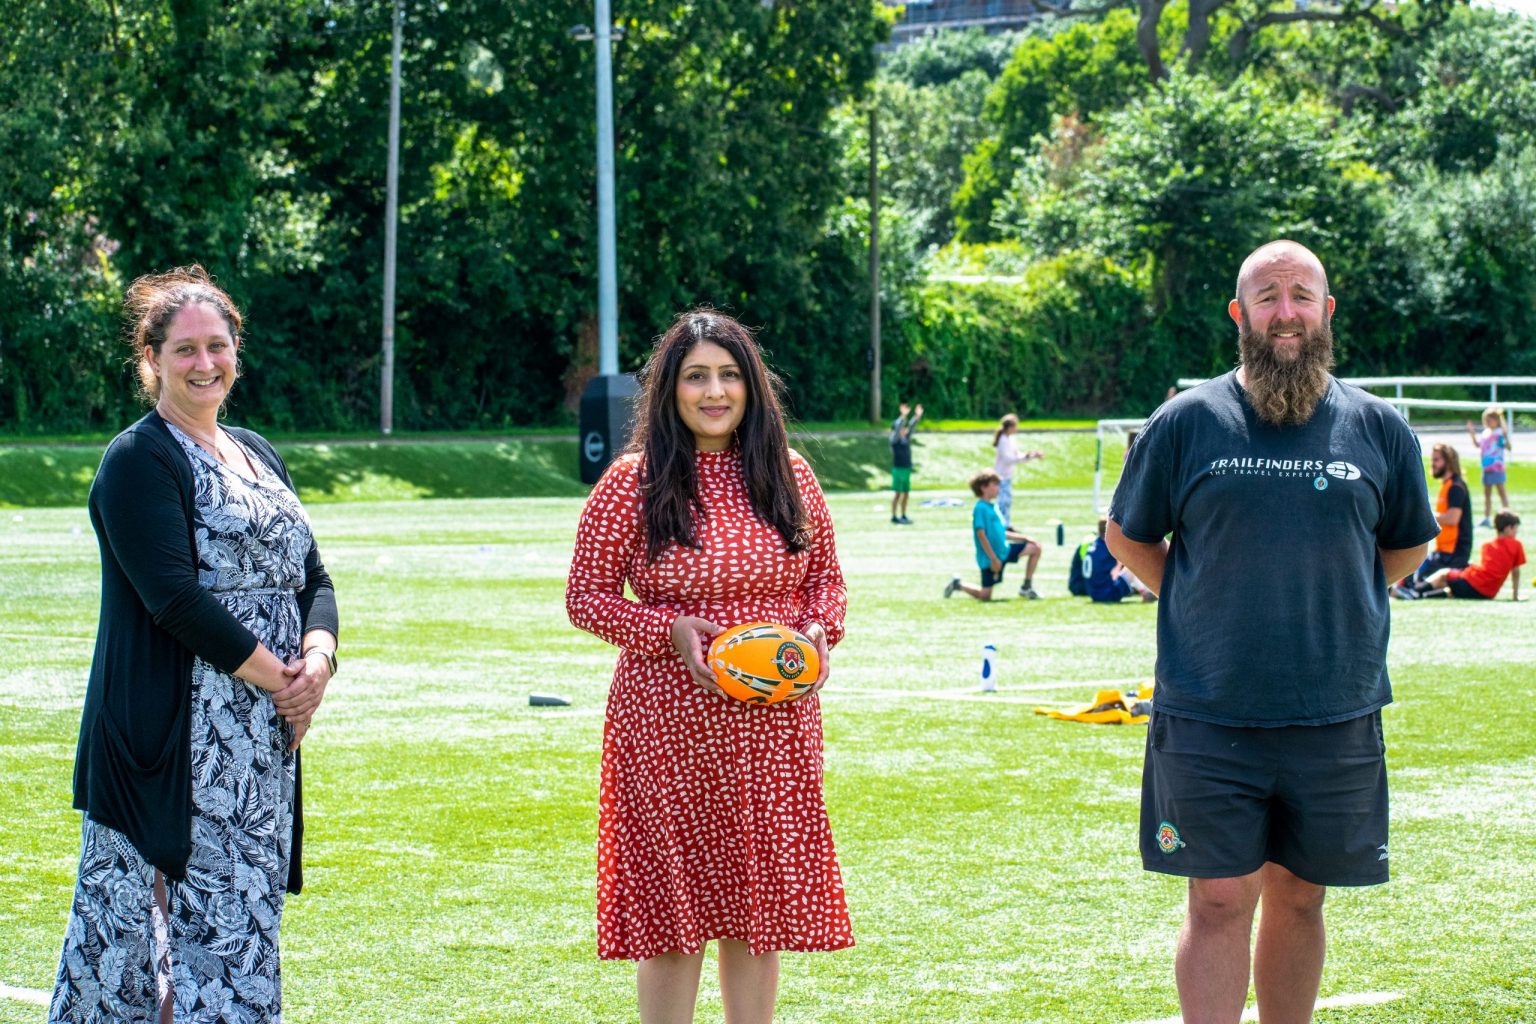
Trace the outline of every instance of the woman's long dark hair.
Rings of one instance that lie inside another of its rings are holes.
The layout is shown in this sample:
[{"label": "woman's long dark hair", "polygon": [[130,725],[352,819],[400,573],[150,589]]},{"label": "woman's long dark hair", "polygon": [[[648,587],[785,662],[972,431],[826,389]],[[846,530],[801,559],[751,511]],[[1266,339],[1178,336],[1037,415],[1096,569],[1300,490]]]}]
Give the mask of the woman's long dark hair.
[{"label": "woman's long dark hair", "polygon": [[742,371],[747,391],[746,409],[735,438],[754,515],[778,531],[791,554],[809,547],[809,524],[792,468],[780,397],[782,382],[765,364],[753,334],[733,318],[711,309],[701,308],[681,313],[661,337],[638,376],[641,384],[636,425],[629,449],[642,455],[640,482],[644,503],[648,561],[656,562],[670,544],[698,548],[695,519],[705,514],[699,501],[695,468],[695,438],[678,413],[676,391],[680,369],[688,353],[701,342],[711,342],[726,350]]}]

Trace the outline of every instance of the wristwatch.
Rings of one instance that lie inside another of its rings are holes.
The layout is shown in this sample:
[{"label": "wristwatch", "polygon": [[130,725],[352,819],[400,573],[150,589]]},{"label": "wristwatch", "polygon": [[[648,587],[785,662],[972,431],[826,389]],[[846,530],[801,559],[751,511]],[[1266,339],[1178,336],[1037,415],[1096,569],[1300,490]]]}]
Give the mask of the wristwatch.
[{"label": "wristwatch", "polygon": [[330,673],[334,677],[337,671],[338,664],[335,651],[319,646],[314,646],[307,649],[302,652],[302,657],[306,659],[309,654],[317,652],[321,653],[326,657]]}]

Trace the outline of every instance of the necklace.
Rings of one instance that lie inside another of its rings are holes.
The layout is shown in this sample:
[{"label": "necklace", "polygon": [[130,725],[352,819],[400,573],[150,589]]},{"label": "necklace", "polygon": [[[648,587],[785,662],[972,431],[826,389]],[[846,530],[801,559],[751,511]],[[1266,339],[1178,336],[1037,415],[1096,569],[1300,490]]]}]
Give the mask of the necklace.
[{"label": "necklace", "polygon": [[218,446],[218,440],[217,435],[211,439],[200,436],[185,428],[182,428],[187,434],[200,443],[206,445],[211,446],[217,450]]},{"label": "necklace", "polygon": [[161,417],[173,423],[183,432],[206,449],[211,449],[211,454],[222,463],[224,458],[219,448],[218,439],[218,429],[215,425],[215,436],[211,439],[201,436],[182,423],[173,420],[162,412]]}]

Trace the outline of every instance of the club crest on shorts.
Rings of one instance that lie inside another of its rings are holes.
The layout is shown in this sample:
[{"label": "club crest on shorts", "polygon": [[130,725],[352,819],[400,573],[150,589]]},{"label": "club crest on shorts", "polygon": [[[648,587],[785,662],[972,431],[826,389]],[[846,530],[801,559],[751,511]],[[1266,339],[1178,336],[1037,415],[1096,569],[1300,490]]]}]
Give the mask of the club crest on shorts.
[{"label": "club crest on shorts", "polygon": [[805,659],[803,650],[794,642],[784,642],[778,649],[773,663],[777,668],[780,675],[787,679],[793,679],[799,676],[805,669]]},{"label": "club crest on shorts", "polygon": [[1164,854],[1171,854],[1187,845],[1180,837],[1177,828],[1170,822],[1165,820],[1161,822],[1156,834],[1157,844]]}]

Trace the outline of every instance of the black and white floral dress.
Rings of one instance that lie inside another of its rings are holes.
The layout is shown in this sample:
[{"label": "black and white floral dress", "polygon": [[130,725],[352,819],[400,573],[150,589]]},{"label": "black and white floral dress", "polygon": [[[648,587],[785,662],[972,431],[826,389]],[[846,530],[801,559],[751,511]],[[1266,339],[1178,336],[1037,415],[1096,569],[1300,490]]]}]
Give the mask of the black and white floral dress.
[{"label": "black and white floral dress", "polygon": [[[50,1013],[49,1024],[110,1022],[200,1024],[280,1024],[279,926],[289,869],[295,793],[295,756],[287,749],[293,735],[265,691],[221,672],[199,658],[193,666],[190,746],[193,781],[192,851],[184,882],[167,878],[146,862],[122,833],[85,818],[81,863]],[[196,535],[199,582],[284,662],[299,655],[303,632],[295,594],[305,586],[305,557],[311,545],[310,525],[297,497],[258,456],[247,453],[255,482],[222,465],[173,425],[167,424],[191,462],[195,481]]]}]

